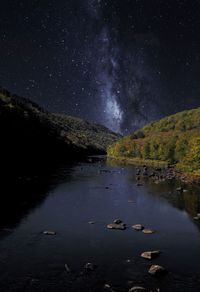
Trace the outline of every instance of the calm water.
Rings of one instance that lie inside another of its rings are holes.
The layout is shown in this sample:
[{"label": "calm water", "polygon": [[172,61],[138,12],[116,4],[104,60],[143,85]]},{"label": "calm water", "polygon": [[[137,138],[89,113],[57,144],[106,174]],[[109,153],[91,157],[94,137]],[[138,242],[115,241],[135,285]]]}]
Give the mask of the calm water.
[{"label": "calm water", "polygon": [[[74,165],[61,167],[46,174],[36,175],[30,178],[18,178],[18,181],[7,183],[7,191],[0,196],[6,198],[0,202],[0,291],[101,291],[105,291],[104,284],[111,284],[114,291],[126,291],[134,285],[141,285],[150,290],[159,288],[163,291],[200,291],[200,225],[192,219],[200,209],[200,191],[188,186],[184,186],[188,191],[182,194],[177,194],[176,189],[181,183],[173,181],[156,184],[149,179],[140,187],[136,186],[135,169],[131,166],[123,167],[119,165],[111,165],[101,158],[94,159]],[[161,264],[168,270],[168,274],[158,279],[152,277],[147,273],[151,263]],[[107,230],[105,226],[116,218],[120,218],[130,227],[124,231]],[[161,249],[161,255],[151,262],[141,258],[139,254],[143,251]],[[141,232],[134,231],[130,226],[139,223],[156,230],[155,234],[145,235]],[[86,262],[92,262],[98,266],[96,270],[90,273],[84,273],[83,268]],[[56,236],[48,236],[43,234],[44,229],[56,231]],[[66,263],[73,272],[67,273],[65,269]],[[87,221],[97,221],[92,225]]]}]

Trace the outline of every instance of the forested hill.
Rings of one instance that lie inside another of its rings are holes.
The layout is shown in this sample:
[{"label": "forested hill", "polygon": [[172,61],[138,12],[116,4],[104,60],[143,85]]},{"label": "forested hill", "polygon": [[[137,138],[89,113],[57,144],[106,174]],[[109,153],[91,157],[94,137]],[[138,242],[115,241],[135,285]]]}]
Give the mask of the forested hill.
[{"label": "forested hill", "polygon": [[108,148],[108,155],[114,157],[125,157],[133,159],[135,158],[143,160],[150,160],[163,161],[171,163],[175,163],[178,168],[184,171],[200,174],[200,108],[184,111],[164,118],[146,125],[141,129],[132,134],[121,139],[119,141]]},{"label": "forested hill", "polygon": [[1,148],[3,155],[6,159],[14,162],[17,159],[20,163],[25,160],[29,162],[36,159],[42,159],[46,158],[50,160],[60,156],[63,160],[67,158],[71,160],[79,156],[97,154],[105,154],[107,147],[118,139],[120,135],[114,133],[105,127],[97,124],[87,122],[81,119],[65,115],[61,115],[48,112],[35,103],[28,99],[11,94],[10,92],[0,87],[0,122],[1,144]]}]

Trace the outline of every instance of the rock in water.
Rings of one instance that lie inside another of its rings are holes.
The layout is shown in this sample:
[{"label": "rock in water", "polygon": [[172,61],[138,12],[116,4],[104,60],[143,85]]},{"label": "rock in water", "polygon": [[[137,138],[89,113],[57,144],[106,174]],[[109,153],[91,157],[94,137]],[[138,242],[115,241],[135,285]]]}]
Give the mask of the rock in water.
[{"label": "rock in water", "polygon": [[143,175],[146,176],[148,175],[148,171],[146,167],[143,169]]},{"label": "rock in water", "polygon": [[122,220],[120,219],[115,219],[114,222],[116,224],[121,224],[122,222]]},{"label": "rock in water", "polygon": [[145,234],[151,234],[155,233],[155,231],[150,229],[144,229],[141,231]]},{"label": "rock in water", "polygon": [[56,232],[54,231],[47,230],[42,232],[44,233],[42,234],[49,235],[56,235]]},{"label": "rock in water", "polygon": [[105,284],[104,287],[104,289],[111,289],[111,285],[109,284]]},{"label": "rock in water", "polygon": [[116,219],[115,218],[114,223],[108,224],[107,227],[108,229],[112,229],[125,230],[126,228],[126,224],[124,223],[123,222],[121,219]]},{"label": "rock in water", "polygon": [[108,224],[107,227],[109,229],[124,230],[126,229],[126,225],[123,223],[118,224],[112,223],[110,224]]},{"label": "rock in water", "polygon": [[129,292],[136,292],[145,291],[147,290],[143,287],[139,286],[136,286],[132,287],[130,290],[129,288]]},{"label": "rock in water", "polygon": [[177,192],[182,193],[183,192],[183,188],[182,187],[178,187],[176,190]]},{"label": "rock in water", "polygon": [[68,274],[69,273],[71,272],[71,271],[68,265],[66,264],[65,263],[65,268]]},{"label": "rock in water", "polygon": [[136,224],[132,226],[132,228],[138,231],[142,231],[144,228],[145,227],[140,224]]},{"label": "rock in water", "polygon": [[142,253],[141,256],[142,257],[146,259],[149,259],[150,260],[160,255],[160,251],[158,250],[156,251],[147,251]]},{"label": "rock in water", "polygon": [[96,221],[89,221],[88,224],[92,224],[91,225],[96,223]]},{"label": "rock in water", "polygon": [[95,264],[91,263],[86,263],[84,267],[85,270],[88,271],[94,271],[97,267]]},{"label": "rock in water", "polygon": [[149,270],[149,272],[148,270],[149,274],[154,275],[152,276],[157,276],[162,275],[166,273],[166,269],[163,267],[159,265],[152,265]]}]

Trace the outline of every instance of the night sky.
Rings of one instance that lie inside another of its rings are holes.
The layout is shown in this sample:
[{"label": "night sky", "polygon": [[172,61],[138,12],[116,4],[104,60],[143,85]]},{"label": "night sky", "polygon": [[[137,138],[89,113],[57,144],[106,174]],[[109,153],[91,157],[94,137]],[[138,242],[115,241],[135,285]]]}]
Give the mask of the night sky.
[{"label": "night sky", "polygon": [[150,121],[181,110],[200,106],[200,0],[77,0],[2,0],[0,11],[0,85],[17,94],[30,98],[51,111],[70,114],[103,124],[116,131],[127,133]]}]

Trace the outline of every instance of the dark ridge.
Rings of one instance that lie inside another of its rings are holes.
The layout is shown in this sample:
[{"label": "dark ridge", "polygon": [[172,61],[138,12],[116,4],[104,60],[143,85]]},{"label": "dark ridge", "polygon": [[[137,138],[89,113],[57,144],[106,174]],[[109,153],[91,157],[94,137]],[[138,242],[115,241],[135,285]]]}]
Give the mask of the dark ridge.
[{"label": "dark ridge", "polygon": [[14,172],[22,166],[26,168],[33,164],[40,165],[60,160],[65,161],[72,161],[84,156],[89,155],[106,154],[107,147],[118,139],[119,135],[102,126],[88,122],[78,118],[50,113],[35,103],[26,98],[20,97],[12,94],[4,88],[0,87],[0,122],[1,144],[2,157],[5,163],[1,164],[4,170],[8,168],[10,172]]}]

